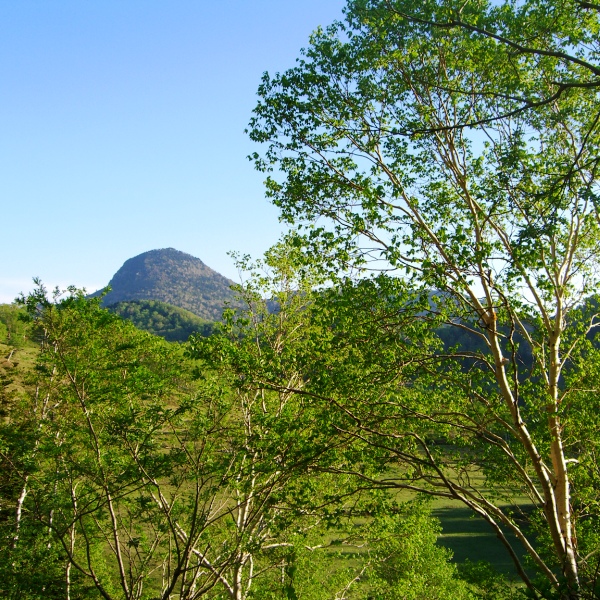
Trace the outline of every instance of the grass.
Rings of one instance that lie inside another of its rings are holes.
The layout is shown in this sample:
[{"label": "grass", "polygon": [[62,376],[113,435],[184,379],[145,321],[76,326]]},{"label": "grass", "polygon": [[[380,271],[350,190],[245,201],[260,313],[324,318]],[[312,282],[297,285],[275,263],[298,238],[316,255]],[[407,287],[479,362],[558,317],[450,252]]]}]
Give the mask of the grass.
[{"label": "grass", "polygon": [[[440,520],[443,532],[439,539],[440,544],[450,549],[453,553],[453,560],[458,563],[468,560],[472,562],[483,561],[490,563],[496,570],[508,575],[516,575],[514,564],[505,547],[485,520],[457,502],[457,506],[433,509],[432,515]],[[521,558],[525,555],[515,537],[510,536],[510,541],[515,542],[513,546]]]},{"label": "grass", "polygon": [[[453,554],[453,562],[462,563],[467,560],[474,563],[481,561],[489,563],[495,570],[512,578],[518,578],[515,566],[505,546],[496,535],[490,524],[459,501],[445,498],[435,498],[432,503],[432,515],[440,521],[442,532],[438,539],[439,544],[451,550]],[[470,480],[473,485],[482,491],[489,492],[487,488],[484,475],[475,467],[470,474]],[[525,496],[513,497],[512,508],[518,507],[525,513],[530,512],[532,506],[529,499]],[[508,538],[519,559],[525,558],[525,552],[520,543],[512,533]],[[394,495],[398,501],[406,501],[412,497],[412,493],[399,489]],[[499,507],[508,507],[508,499],[506,503],[500,502]]]},{"label": "grass", "polygon": [[1,341],[0,342],[0,419],[7,419],[14,401],[19,396],[25,392],[28,386],[26,380],[27,374],[31,372],[37,356],[39,352],[39,346],[32,342],[27,342],[22,346],[16,348]]}]

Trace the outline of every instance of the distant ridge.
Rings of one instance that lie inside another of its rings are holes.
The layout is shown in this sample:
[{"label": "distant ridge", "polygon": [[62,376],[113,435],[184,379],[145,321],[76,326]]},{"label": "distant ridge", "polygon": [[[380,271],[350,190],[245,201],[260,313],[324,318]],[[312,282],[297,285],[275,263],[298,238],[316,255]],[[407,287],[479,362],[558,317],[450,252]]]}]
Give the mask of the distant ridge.
[{"label": "distant ridge", "polygon": [[[109,284],[113,290],[102,299],[105,306],[110,306],[123,301],[142,300],[157,300],[187,310],[206,320],[215,321],[221,319],[224,302],[234,300],[234,294],[230,288],[233,282],[205,265],[201,260],[191,255],[171,248],[148,251],[127,260],[115,274]],[[99,291],[92,295],[99,295]]]}]

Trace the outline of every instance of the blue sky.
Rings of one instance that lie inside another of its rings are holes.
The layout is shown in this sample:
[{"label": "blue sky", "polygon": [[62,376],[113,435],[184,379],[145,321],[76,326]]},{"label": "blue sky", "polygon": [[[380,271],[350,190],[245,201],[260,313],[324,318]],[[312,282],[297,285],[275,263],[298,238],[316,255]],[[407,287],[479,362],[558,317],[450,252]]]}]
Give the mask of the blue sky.
[{"label": "blue sky", "polygon": [[262,72],[278,72],[292,66],[313,29],[342,17],[343,0],[169,0],[4,0],[0,2],[0,162],[1,233],[0,302],[10,302],[20,292],[32,289],[31,277],[39,276],[48,287],[76,284],[91,291],[105,285],[126,259],[151,249],[173,247],[196,256],[221,273],[235,279],[236,271],[226,252],[233,250],[259,257],[281,234],[277,210],[264,198],[263,177],[245,157],[257,147],[243,134],[253,109]]}]

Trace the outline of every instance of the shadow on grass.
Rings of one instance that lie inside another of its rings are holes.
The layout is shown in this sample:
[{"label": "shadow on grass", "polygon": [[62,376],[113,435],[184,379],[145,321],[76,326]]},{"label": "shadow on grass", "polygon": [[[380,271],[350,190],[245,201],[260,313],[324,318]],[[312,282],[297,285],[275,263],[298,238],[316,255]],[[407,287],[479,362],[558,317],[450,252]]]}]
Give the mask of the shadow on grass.
[{"label": "shadow on grass", "polygon": [[[454,562],[461,563],[467,559],[472,562],[484,561],[489,563],[499,572],[515,577],[516,573],[514,564],[502,542],[496,536],[490,525],[482,518],[475,515],[466,507],[447,507],[434,509],[432,514],[440,520],[443,531],[438,540],[440,544],[452,550]],[[508,538],[520,559],[525,555],[520,544],[513,535]]]}]

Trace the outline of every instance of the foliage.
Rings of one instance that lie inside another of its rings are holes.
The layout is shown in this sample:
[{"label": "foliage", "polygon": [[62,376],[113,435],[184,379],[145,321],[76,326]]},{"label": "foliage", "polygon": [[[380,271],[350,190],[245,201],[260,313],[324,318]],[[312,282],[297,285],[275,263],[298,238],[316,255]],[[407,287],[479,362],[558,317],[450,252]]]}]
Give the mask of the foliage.
[{"label": "foliage", "polygon": [[21,348],[26,344],[29,332],[25,322],[19,317],[23,315],[23,310],[19,307],[13,304],[0,304],[0,342],[8,345],[14,348]]},{"label": "foliage", "polygon": [[[386,346],[380,338],[365,346],[363,336],[380,335],[368,320],[359,319],[349,289],[313,291],[320,279],[297,275],[299,254],[281,245],[268,252],[263,271],[238,289],[247,304],[246,311],[232,311],[209,339],[196,334],[188,350],[194,361],[183,358],[180,347],[140,331],[76,291],[50,299],[43,288],[24,300],[42,343],[30,392],[21,396],[0,431],[1,567],[2,595],[11,598],[76,597],[133,598],[167,598],[175,592],[182,598],[272,599],[277,598],[364,598],[423,592],[408,565],[419,561],[419,575],[429,594],[445,593],[466,598],[479,587],[461,580],[446,551],[434,545],[438,529],[421,505],[399,507],[377,483],[391,466],[357,438],[354,417],[342,420],[325,397],[310,396],[314,384],[331,394],[340,384],[362,395],[374,384],[383,389],[394,381],[377,366],[397,353],[398,358],[410,355],[408,293],[395,281],[382,279],[378,288],[365,281],[356,292],[371,309],[388,282],[388,310],[391,296],[408,311],[403,345]],[[426,342],[427,323],[413,319],[418,348]],[[282,377],[295,391],[268,384]],[[323,371],[311,361],[327,353]],[[342,344],[344,332],[355,334]],[[363,479],[355,478],[358,464]],[[35,564],[35,577],[27,575]]]},{"label": "foliage", "polygon": [[[280,263],[282,268],[274,282],[267,273],[254,276],[237,288],[246,310],[226,311],[223,321],[209,339],[195,334],[190,340],[189,354],[199,362],[201,373],[218,372],[222,386],[225,381],[239,399],[238,417],[244,424],[244,429],[235,440],[231,469],[239,483],[230,493],[241,508],[250,508],[249,514],[241,510],[236,513],[236,529],[239,536],[240,570],[227,576],[233,581],[238,573],[244,575],[249,598],[310,597],[318,598],[324,589],[322,583],[315,587],[315,572],[325,564],[331,576],[327,586],[334,597],[336,586],[342,589],[355,578],[352,567],[326,556],[319,547],[307,548],[318,534],[325,535],[329,527],[335,529],[354,514],[354,507],[360,499],[360,492],[349,478],[331,477],[322,467],[345,451],[325,406],[310,404],[287,390],[268,389],[256,381],[264,369],[277,373],[283,358],[303,351],[295,332],[304,329],[306,298],[297,288],[292,266]],[[302,385],[293,367],[285,375],[290,385]],[[264,497],[259,505],[255,497],[257,488],[264,490]],[[272,249],[271,256],[277,255],[277,249]]]},{"label": "foliage", "polygon": [[430,600],[452,598],[458,600],[474,599],[467,583],[459,577],[457,567],[449,561],[450,557],[449,551],[436,545],[436,539],[440,532],[439,524],[432,520],[418,503],[413,503],[398,514],[381,516],[372,523],[369,529],[374,565],[370,583],[372,597],[377,599],[396,598],[411,600],[426,598]]},{"label": "foliage", "polygon": [[137,300],[135,301],[124,301],[106,307],[112,312],[132,322],[137,328],[159,336],[170,342],[185,342],[192,333],[198,332],[202,335],[209,336],[213,327],[213,323],[200,318],[188,311],[156,300]]},{"label": "foliage", "polygon": [[43,287],[24,300],[43,341],[36,367],[34,393],[22,397],[1,429],[2,489],[2,582],[5,597],[35,597],[35,579],[22,577],[26,565],[39,564],[39,590],[57,589],[63,595],[115,598],[169,597],[176,589],[181,598],[199,597],[211,590],[235,555],[235,545],[212,556],[211,543],[232,513],[226,494],[230,459],[224,453],[229,441],[227,419],[231,406],[208,382],[201,390],[193,390],[179,348],[141,331],[100,307],[98,299],[87,299],[73,288],[65,298],[49,299]]},{"label": "foliage", "polygon": [[[314,575],[319,571],[336,573],[328,580],[332,595],[356,579],[357,563],[323,547],[323,538],[335,536],[341,524],[354,518],[359,497],[352,482],[317,469],[332,430],[315,427],[322,414],[291,394],[246,385],[222,358],[226,347],[244,357],[239,336],[229,337],[224,324],[222,334],[209,339],[196,337],[194,365],[183,358],[180,347],[139,331],[75,289],[50,299],[42,286],[24,301],[42,343],[29,393],[21,396],[0,429],[1,571],[2,595],[11,598],[72,597],[136,598],[201,597],[243,599],[301,595],[318,598],[323,589]],[[284,323],[283,314],[266,311],[267,321]],[[26,575],[35,564],[35,578]]]},{"label": "foliage", "polygon": [[16,305],[0,305],[0,419],[6,419],[16,398],[28,387],[25,374],[32,361],[36,351],[36,345],[32,337],[32,333],[29,326],[23,321],[24,311]]},{"label": "foliage", "polygon": [[[598,490],[592,475],[598,448],[597,432],[585,426],[582,414],[599,411],[597,381],[583,375],[597,360],[597,352],[585,342],[599,323],[595,312],[582,320],[579,307],[598,288],[600,241],[597,207],[598,121],[598,10],[596,5],[559,0],[530,0],[514,3],[390,0],[350,0],[345,21],[316,32],[297,66],[273,77],[264,76],[250,129],[251,139],[268,144],[263,155],[253,155],[258,169],[270,173],[266,190],[287,221],[299,227],[290,239],[297,250],[304,250],[304,269],[311,264],[337,284],[321,307],[331,330],[327,343],[313,344],[312,361],[305,360],[302,393],[328,401],[345,435],[352,434],[380,464],[396,464],[402,476],[368,481],[458,498],[493,526],[533,596],[543,595],[548,585],[561,597],[579,598],[594,586],[593,544]],[[480,340],[480,348],[441,350],[426,332],[441,325],[458,329]],[[532,582],[507,536],[515,534],[546,584]],[[528,496],[541,531],[536,541],[527,536],[528,513],[519,514],[519,497]],[[357,271],[382,270],[389,275],[351,281]],[[283,377],[265,373],[264,381],[293,391]],[[473,482],[478,474],[485,478],[486,491]],[[352,469],[364,479],[362,465]]]},{"label": "foliage", "polygon": [[[443,549],[434,547],[437,529],[421,507],[400,511],[386,490],[430,484],[429,492],[441,487],[434,470],[444,468],[443,462],[430,468],[418,442],[420,436],[441,441],[451,438],[454,448],[446,460],[447,469],[461,469],[464,476],[473,467],[473,456],[465,456],[459,433],[437,425],[433,418],[415,412],[415,407],[436,405],[443,396],[434,392],[430,399],[431,379],[415,360],[427,349],[442,348],[426,318],[415,318],[428,303],[428,296],[415,295],[400,280],[384,277],[320,289],[320,276],[303,267],[303,255],[295,248],[280,243],[268,252],[264,261],[253,264],[243,259],[239,267],[253,270],[238,289],[248,307],[246,311],[230,312],[211,338],[191,337],[190,354],[220,363],[240,390],[252,390],[261,397],[277,399],[274,419],[265,420],[270,408],[253,418],[269,424],[265,440],[274,443],[271,450],[280,466],[299,464],[313,477],[293,476],[287,489],[288,501],[302,513],[317,514],[330,528],[330,535],[349,527],[344,545],[364,548],[354,559],[358,566],[354,577],[348,577],[346,592],[349,598],[368,596],[376,587],[381,595],[389,586],[381,566],[387,548],[405,565],[415,558],[409,554],[422,549],[421,573],[424,584],[442,594],[451,592],[466,597],[480,589],[474,581],[469,588],[459,577]],[[299,572],[293,588],[298,594],[307,573]],[[401,538],[414,525],[415,537],[404,546]],[[412,579],[408,569],[398,583],[398,590]],[[420,456],[419,464],[411,466],[408,460],[412,453]],[[398,423],[406,422],[406,433],[398,433]],[[301,562],[302,553],[296,548],[294,564]],[[342,577],[347,570],[333,570],[334,561],[328,568]],[[374,532],[381,530],[381,548]],[[311,563],[320,557],[311,550]],[[306,588],[299,597],[312,597]],[[295,531],[287,522],[285,529],[289,533]],[[401,572],[400,562],[392,569]],[[417,383],[417,374],[426,378]]]}]

